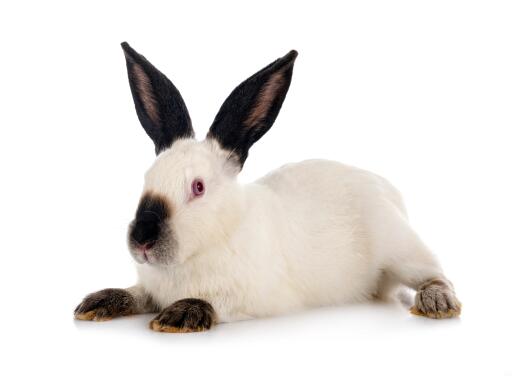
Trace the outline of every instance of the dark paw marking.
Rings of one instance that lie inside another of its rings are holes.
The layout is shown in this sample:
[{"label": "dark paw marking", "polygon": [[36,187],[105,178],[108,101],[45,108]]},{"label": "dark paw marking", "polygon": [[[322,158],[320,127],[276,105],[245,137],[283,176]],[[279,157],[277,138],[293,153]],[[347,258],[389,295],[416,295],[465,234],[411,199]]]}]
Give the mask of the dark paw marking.
[{"label": "dark paw marking", "polygon": [[411,309],[411,313],[417,315],[425,316],[430,318],[439,319],[455,317],[459,316],[461,312],[461,304],[458,300],[450,284],[442,280],[436,279],[424,283],[418,290],[415,300],[415,304]]},{"label": "dark paw marking", "polygon": [[105,289],[100,291],[90,294],[84,298],[82,302],[78,305],[74,312],[75,318],[79,320],[96,321],[105,321],[116,317],[129,315],[134,313],[136,302],[132,295],[128,292],[122,289]]},{"label": "dark paw marking", "polygon": [[176,302],[161,312],[155,319],[150,322],[150,329],[161,332],[180,333],[204,331],[210,329],[215,320],[215,315],[213,307],[207,302],[199,299],[184,299]]}]

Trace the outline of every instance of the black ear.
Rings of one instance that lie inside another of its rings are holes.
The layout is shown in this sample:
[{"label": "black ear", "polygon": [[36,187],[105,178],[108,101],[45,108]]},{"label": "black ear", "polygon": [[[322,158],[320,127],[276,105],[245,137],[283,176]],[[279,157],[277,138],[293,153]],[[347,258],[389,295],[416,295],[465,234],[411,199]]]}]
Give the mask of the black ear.
[{"label": "black ear", "polygon": [[129,82],[138,117],[143,127],[154,143],[156,154],[171,146],[176,139],[181,138],[194,137],[194,133],[187,108],[179,92],[169,79],[158,70],[143,56],[139,54],[124,41],[122,45],[126,59]]},{"label": "black ear", "polygon": [[248,155],[249,148],[268,131],[274,122],[285,98],[292,79],[293,65],[298,53],[292,49],[288,54],[272,63],[252,76],[235,88],[222,105],[206,137],[215,138],[225,150],[229,151],[231,156],[235,156],[242,167]]}]

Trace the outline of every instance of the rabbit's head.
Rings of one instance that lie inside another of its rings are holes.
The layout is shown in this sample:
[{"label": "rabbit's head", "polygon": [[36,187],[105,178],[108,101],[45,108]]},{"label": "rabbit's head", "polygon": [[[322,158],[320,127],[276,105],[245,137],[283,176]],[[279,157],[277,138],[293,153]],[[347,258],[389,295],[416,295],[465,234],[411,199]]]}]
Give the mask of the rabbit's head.
[{"label": "rabbit's head", "polygon": [[162,265],[180,263],[206,249],[214,250],[225,245],[243,215],[244,196],[241,188],[235,180],[247,157],[249,148],[269,130],[277,116],[290,85],[294,61],[298,52],[292,51],[264,68],[239,85],[224,102],[214,120],[205,140],[196,142],[187,108],[179,92],[169,79],[127,44],[122,44],[126,59],[130,86],[138,117],[145,131],[154,142],[157,158],[146,174],[143,192],[134,219],[129,225],[128,240],[130,252],[137,262]]}]

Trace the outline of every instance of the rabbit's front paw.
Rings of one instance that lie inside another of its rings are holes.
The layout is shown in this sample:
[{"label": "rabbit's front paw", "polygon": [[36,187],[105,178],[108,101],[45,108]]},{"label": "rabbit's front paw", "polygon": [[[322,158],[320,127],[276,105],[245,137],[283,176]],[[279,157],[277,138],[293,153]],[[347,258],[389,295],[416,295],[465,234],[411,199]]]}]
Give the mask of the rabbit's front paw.
[{"label": "rabbit's front paw", "polygon": [[211,328],[215,320],[215,313],[213,307],[207,302],[203,300],[190,298],[177,301],[160,313],[155,319],[150,322],[150,328],[155,331],[173,333],[181,333],[205,331]]},{"label": "rabbit's front paw", "polygon": [[121,289],[115,289],[109,288],[88,295],[83,300],[76,308],[74,312],[75,318],[79,320],[96,321],[105,321],[116,317],[129,315],[134,313],[136,305],[135,299],[128,291]]},{"label": "rabbit's front paw", "polygon": [[415,304],[410,310],[412,314],[424,316],[436,319],[450,318],[459,316],[461,312],[461,304],[458,300],[449,282],[439,279],[434,279],[423,284],[418,290],[415,300]]}]

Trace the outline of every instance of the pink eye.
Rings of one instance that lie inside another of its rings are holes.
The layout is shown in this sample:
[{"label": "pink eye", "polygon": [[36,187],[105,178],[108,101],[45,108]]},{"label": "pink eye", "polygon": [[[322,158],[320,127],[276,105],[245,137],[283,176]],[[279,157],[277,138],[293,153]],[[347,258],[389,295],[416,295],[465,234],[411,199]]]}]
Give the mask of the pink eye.
[{"label": "pink eye", "polygon": [[192,184],[192,189],[193,195],[197,197],[203,195],[205,190],[204,182],[201,179],[197,178],[199,179],[195,179]]}]

